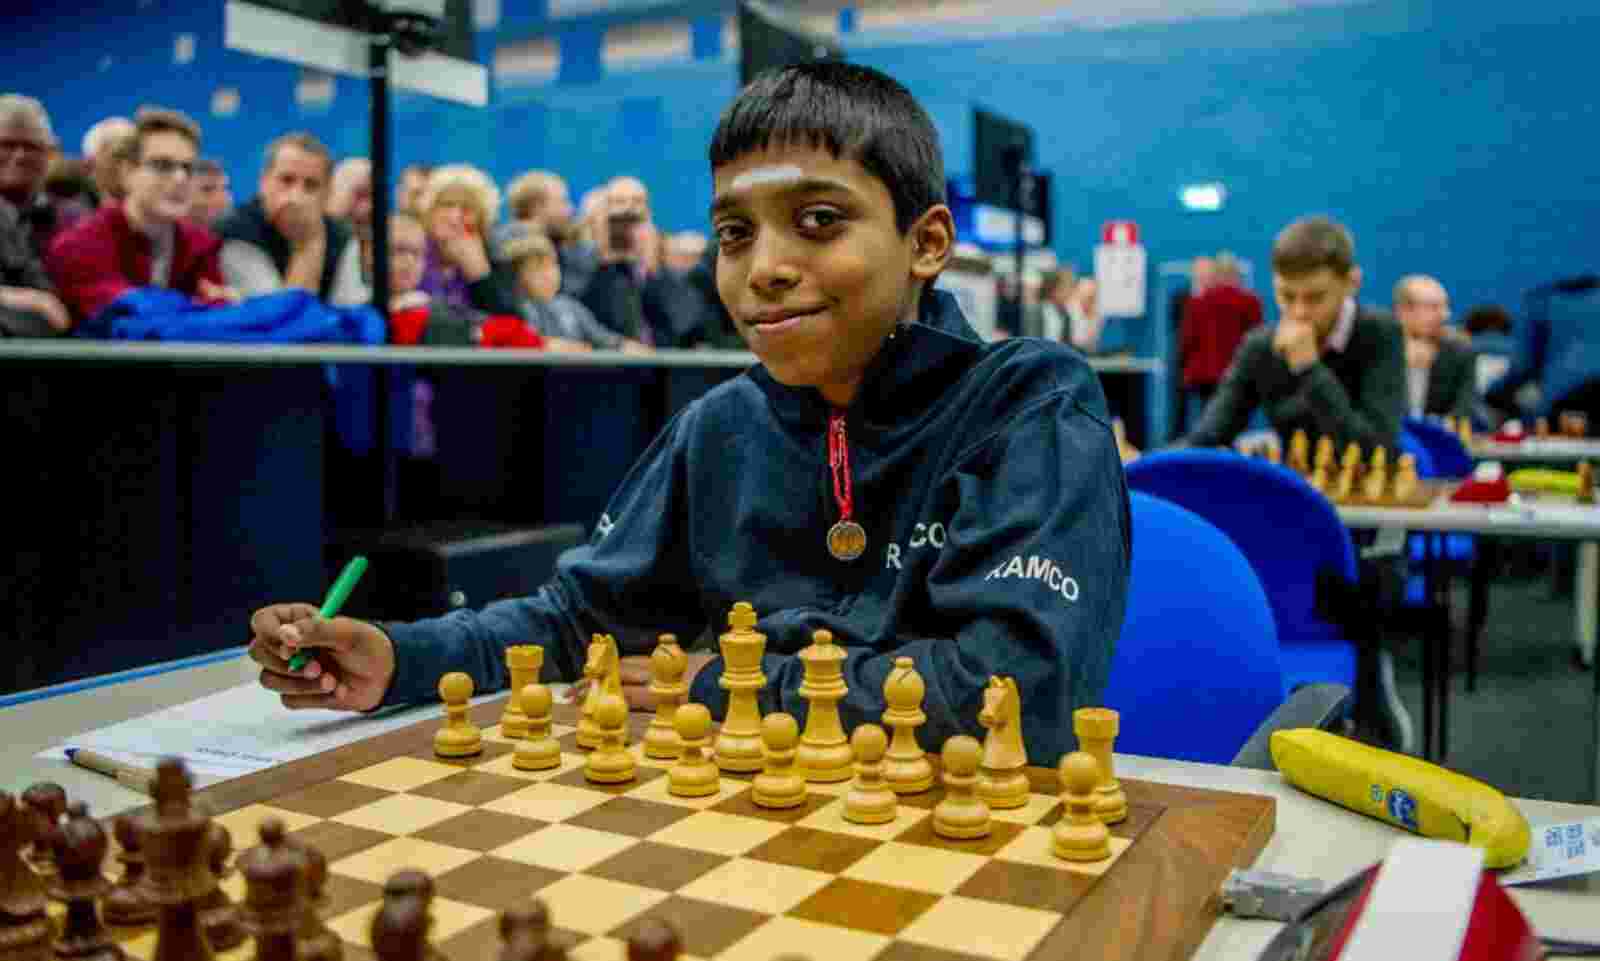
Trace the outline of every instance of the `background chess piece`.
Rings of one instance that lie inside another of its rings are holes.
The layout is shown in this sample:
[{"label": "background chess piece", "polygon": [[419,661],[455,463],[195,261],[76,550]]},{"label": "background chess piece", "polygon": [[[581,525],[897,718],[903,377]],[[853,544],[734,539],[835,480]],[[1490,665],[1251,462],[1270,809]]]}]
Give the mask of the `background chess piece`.
[{"label": "background chess piece", "polygon": [[1095,814],[1104,824],[1119,823],[1127,817],[1128,810],[1125,794],[1114,772],[1114,743],[1120,728],[1120,714],[1112,709],[1100,707],[1085,707],[1073,712],[1073,725],[1081,750],[1093,756],[1101,778],[1095,789]]},{"label": "background chess piece", "polygon": [[718,638],[723,661],[723,671],[718,682],[720,687],[729,692],[725,716],[714,745],[714,759],[720,770],[731,772],[760,771],[763,765],[761,716],[757,697],[767,681],[761,668],[767,637],[755,630],[757,615],[750,603],[741,601],[735,604],[728,616],[729,630]]},{"label": "background chess piece", "polygon": [[514,906],[502,913],[499,924],[502,947],[499,961],[540,961],[545,950],[550,930],[548,908],[542,899],[534,898]]},{"label": "background chess piece", "polygon": [[246,893],[240,921],[256,941],[256,961],[296,961],[296,935],[301,928],[307,899],[305,862],[301,850],[285,842],[283,821],[269,817],[260,826],[261,844],[245,851],[239,859],[239,868],[245,879]]},{"label": "background chess piece", "polygon": [[[433,926],[431,908],[435,894],[434,882],[425,872],[415,869],[402,869],[389,876],[384,885],[384,906],[379,913],[393,905],[408,903],[416,906],[418,927],[414,932],[409,926],[409,916],[402,913],[394,920],[408,922],[392,933],[402,936],[400,942],[408,952],[413,949],[418,952],[418,961],[445,961],[442,954],[429,943],[428,936]],[[377,947],[376,927],[374,927],[372,944]],[[380,950],[379,957],[383,961],[390,961]],[[415,942],[410,941],[414,933]]]},{"label": "background chess piece", "polygon": [[991,830],[991,813],[987,804],[976,795],[977,772],[982,749],[977,740],[964,734],[949,738],[945,743],[942,754],[943,778],[947,793],[933,811],[933,829],[939,836],[955,839],[968,839],[988,836]]},{"label": "background chess piece", "polygon": [[1303,476],[1309,473],[1311,469],[1309,439],[1304,429],[1296,429],[1291,436],[1289,451],[1286,462],[1288,467]]},{"label": "background chess piece", "polygon": [[522,687],[520,701],[526,716],[526,729],[524,738],[517,744],[512,758],[513,767],[519,770],[543,770],[559,766],[561,762],[561,749],[559,743],[551,734],[551,715],[553,699],[548,687],[541,683],[535,682]]},{"label": "background chess piece", "polygon": [[677,961],[682,952],[682,941],[677,931],[669,924],[659,919],[646,919],[635,927],[627,942],[627,961]]},{"label": "background chess piece", "polygon": [[853,756],[840,721],[838,702],[849,692],[842,676],[842,663],[848,655],[836,644],[830,631],[819,629],[812,633],[813,643],[798,654],[804,666],[804,677],[798,693],[808,701],[807,721],[798,747],[797,760],[801,774],[808,782],[827,783],[848,780],[853,774]]},{"label": "background chess piece", "polygon": [[900,795],[918,794],[931,788],[933,781],[932,766],[916,739],[915,730],[927,721],[921,706],[925,693],[925,683],[917,671],[911,657],[897,657],[885,681],[883,690],[886,707],[881,719],[893,732],[884,763],[884,778],[891,790]]},{"label": "background chess piece", "polygon": [[657,759],[677,759],[682,749],[674,724],[677,709],[686,699],[689,687],[684,680],[687,668],[687,656],[680,646],[675,635],[668,633],[660,635],[650,659],[651,675],[650,693],[655,697],[656,710],[644,737],[643,749],[645,756]]},{"label": "background chess piece", "polygon": [[1595,504],[1595,495],[1593,469],[1591,464],[1586,460],[1578,462],[1576,473],[1577,481],[1575,502],[1579,504]]},{"label": "background chess piece", "polygon": [[668,790],[671,795],[683,797],[700,797],[715,794],[719,789],[720,771],[706,753],[711,722],[709,711],[704,705],[689,703],[679,708],[674,722],[683,748],[678,760],[668,771]]},{"label": "background chess piece", "polygon": [[584,670],[586,688],[575,739],[578,746],[586,750],[598,747],[601,742],[601,733],[592,716],[600,698],[608,694],[622,695],[618,650],[614,636],[597,633],[592,635],[587,652]]},{"label": "background chess piece", "polygon": [[329,901],[325,890],[329,874],[326,856],[318,848],[289,839],[286,843],[293,846],[304,862],[304,892],[302,916],[295,947],[297,961],[341,961],[343,954],[342,941],[322,920],[321,913]]},{"label": "background chess piece", "polygon": [[624,729],[628,719],[627,704],[620,695],[604,695],[598,702],[593,716],[602,736],[601,744],[586,758],[584,773],[587,780],[602,784],[624,783],[636,777],[636,761],[625,745]]},{"label": "background chess piece", "polygon": [[783,712],[775,712],[763,718],[764,770],[753,779],[751,798],[754,803],[764,808],[785,809],[799,806],[805,802],[807,795],[806,782],[797,771],[796,760],[799,727],[793,716]]},{"label": "background chess piece", "polygon": [[55,852],[61,841],[59,830],[67,809],[67,798],[64,788],[53,782],[37,782],[26,788],[20,797],[24,809],[35,818],[34,840],[27,850],[27,858],[35,870],[47,881],[54,876],[56,869],[54,861]]},{"label": "background chess piece", "polygon": [[369,930],[369,939],[375,953],[381,961],[428,961],[432,953],[426,940],[431,923],[424,903],[412,898],[393,898],[386,892],[383,904],[373,917]]},{"label": "background chess piece", "polygon": [[1092,755],[1082,751],[1066,754],[1059,763],[1058,773],[1064,793],[1063,800],[1066,810],[1053,829],[1052,850],[1055,855],[1065,860],[1084,862],[1103,860],[1110,857],[1109,831],[1095,812],[1095,789],[1100,780],[1100,768]]},{"label": "background chess piece", "polygon": [[1362,480],[1362,492],[1365,499],[1373,503],[1382,502],[1388,492],[1390,476],[1386,447],[1379,446],[1374,451],[1369,468]]},{"label": "background chess piece", "polygon": [[47,898],[42,880],[23,858],[23,850],[35,841],[41,828],[41,820],[22,803],[7,793],[0,791],[0,955],[19,961],[44,961],[50,957],[53,926],[47,915]]},{"label": "background chess piece", "polygon": [[145,887],[159,911],[155,961],[212,961],[214,954],[200,922],[199,907],[217,885],[209,862],[210,818],[191,807],[191,782],[182,761],[168,757],[160,762],[153,782],[154,810],[143,817],[140,824],[146,861]]},{"label": "background chess piece", "polygon": [[882,728],[874,724],[864,723],[857,726],[851,737],[851,745],[856,761],[856,780],[845,796],[843,815],[847,821],[864,824],[878,824],[893,821],[897,812],[898,800],[896,794],[884,783],[882,764],[889,740]]},{"label": "background chess piece", "polygon": [[500,720],[500,728],[502,736],[515,740],[527,737],[527,715],[520,702],[522,690],[529,684],[538,681],[544,658],[543,648],[537,645],[512,645],[505,650],[505,658],[510,678],[510,694]]},{"label": "background chess piece", "polygon": [[988,730],[983,744],[977,794],[990,808],[1009,809],[1024,806],[1031,791],[1025,772],[1027,758],[1021,723],[1020,695],[1013,677],[992,676],[985,690],[983,705],[977,720]]},{"label": "background chess piece", "polygon": [[1394,502],[1403,504],[1412,502],[1417,496],[1420,489],[1420,479],[1417,472],[1415,455],[1405,452],[1398,458],[1391,495]]},{"label": "background chess piece", "polygon": [[435,733],[434,750],[439,757],[453,758],[474,756],[482,752],[482,733],[467,717],[470,699],[475,691],[471,677],[464,672],[449,672],[442,677],[438,686],[438,693],[445,705],[446,723]]},{"label": "background chess piece", "polygon": [[113,832],[119,849],[118,858],[123,868],[115,886],[101,898],[102,917],[106,923],[114,925],[142,925],[154,922],[157,917],[157,910],[143,887],[145,864],[138,824],[132,816],[124,815],[116,818],[113,824]]},{"label": "background chess piece", "polygon": [[228,863],[233,851],[231,835],[223,824],[211,822],[208,839],[208,864],[217,884],[199,906],[203,930],[214,951],[227,951],[243,943],[248,935],[240,922],[236,907],[220,883],[231,873]]},{"label": "background chess piece", "polygon": [[57,874],[51,896],[66,905],[66,914],[54,949],[57,958],[87,961],[126,961],[126,954],[111,938],[102,924],[96,908],[96,900],[111,887],[101,872],[108,847],[107,834],[97,821],[89,816],[85,805],[78,804],[71,807],[68,818],[60,827],[60,843],[56,851]]},{"label": "background chess piece", "polygon": [[1537,417],[1535,424],[1535,437],[1541,439],[1547,439],[1550,435],[1550,425],[1547,417]]}]

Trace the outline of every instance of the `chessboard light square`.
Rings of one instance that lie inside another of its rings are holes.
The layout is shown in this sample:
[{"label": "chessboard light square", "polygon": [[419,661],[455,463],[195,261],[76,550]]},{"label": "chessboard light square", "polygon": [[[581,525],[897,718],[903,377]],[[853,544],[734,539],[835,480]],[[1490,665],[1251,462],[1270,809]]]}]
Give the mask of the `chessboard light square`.
[{"label": "chessboard light square", "polygon": [[626,953],[626,946],[622,941],[609,937],[590,937],[589,939],[566,951],[566,956],[573,961],[623,961]]},{"label": "chessboard light square", "polygon": [[[431,901],[432,926],[429,932],[430,941],[441,941],[495,915],[491,910],[477,906],[437,896]],[[327,924],[344,942],[371,949],[370,930],[372,920],[384,903],[379,899],[329,920]]]},{"label": "chessboard light square", "polygon": [[481,856],[480,853],[408,837],[400,837],[349,856],[330,865],[330,871],[381,885],[395,872],[404,868],[423,867],[430,875],[437,876]]},{"label": "chessboard light square", "polygon": [[669,768],[675,763],[675,759],[664,759],[649,757],[644,752],[644,744],[642,739],[629,747],[629,751],[638,765],[659,768]]},{"label": "chessboard light square", "polygon": [[698,812],[663,829],[650,836],[651,841],[731,856],[741,855],[757,847],[786,829],[784,824],[709,811]]},{"label": "chessboard light square", "polygon": [[472,770],[530,781],[541,781],[550,780],[581,766],[585,763],[583,755],[568,753],[561,754],[558,766],[542,770],[524,770],[514,767],[514,753],[502,755],[476,766]]},{"label": "chessboard light square", "polygon": [[1053,809],[1060,804],[1060,798],[1048,795],[1034,793],[1029,795],[1026,804],[1017,808],[1005,809],[991,808],[991,815],[994,819],[1016,823],[1035,825]]},{"label": "chessboard light square", "polygon": [[717,961],[770,961],[774,958],[802,950],[807,957],[837,961],[870,961],[892,940],[884,935],[788,917],[779,917],[762,926],[723,952]]},{"label": "chessboard light square", "polygon": [[339,779],[369,786],[397,792],[404,792],[434,781],[449,777],[459,772],[460,767],[412,757],[396,757],[344,775]]},{"label": "chessboard light square", "polygon": [[912,889],[940,895],[952,893],[987,863],[988,859],[980,855],[896,842],[888,842],[875,849],[845,870],[842,876],[853,879]]},{"label": "chessboard light square", "polygon": [[877,825],[860,824],[846,820],[843,815],[844,801],[842,797],[818,809],[796,824],[802,827],[884,841],[892,840],[925,818],[930,816],[930,810],[899,805],[894,820]]},{"label": "chessboard light square", "polygon": [[1006,961],[1023,961],[1058,922],[1061,916],[1054,912],[995,903],[951,895],[942,899],[899,933],[899,940]]},{"label": "chessboard light square", "polygon": [[497,857],[561,871],[581,871],[605,860],[636,844],[637,839],[623,835],[565,824],[554,824],[489,852]]},{"label": "chessboard light square", "polygon": [[552,920],[559,919],[559,927],[591,935],[603,935],[668,898],[669,893],[582,874],[572,874],[540,890],[538,896],[547,904]]},{"label": "chessboard light square", "polygon": [[1111,858],[1093,862],[1076,862],[1057,857],[1052,851],[1052,829],[1040,827],[1028,827],[1009,844],[996,852],[995,857],[999,859],[1061,869],[1092,876],[1103,874],[1118,857],[1131,846],[1132,841],[1112,836],[1110,840]]},{"label": "chessboard light square", "polygon": [[482,806],[486,809],[552,823],[578,815],[609,800],[611,796],[599,791],[543,782],[535,782],[527,788],[502,797]]},{"label": "chessboard light square", "polygon": [[400,835],[414,834],[431,826],[473,810],[467,805],[411,794],[395,794],[335,816],[331,820],[348,825]]},{"label": "chessboard light square", "polygon": [[639,799],[703,810],[708,809],[750,788],[750,782],[728,777],[720,777],[717,792],[704,797],[680,797],[669,793],[669,777],[657,777],[643,783],[625,795]]},{"label": "chessboard light square", "polygon": [[705,874],[677,892],[681,896],[722,905],[773,915],[783,914],[813,895],[832,880],[832,876],[823,872],[792,866],[737,858]]},{"label": "chessboard light square", "polygon": [[214,821],[226,827],[238,851],[258,844],[260,823],[270,818],[280,819],[289,833],[321,822],[322,818],[264,804],[252,804],[215,817]]}]

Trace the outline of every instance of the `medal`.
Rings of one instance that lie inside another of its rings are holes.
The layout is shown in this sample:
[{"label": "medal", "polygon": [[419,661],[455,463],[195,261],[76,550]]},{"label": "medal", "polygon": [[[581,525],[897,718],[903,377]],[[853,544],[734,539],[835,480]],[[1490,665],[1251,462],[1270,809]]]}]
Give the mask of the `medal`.
[{"label": "medal", "polygon": [[836,502],[840,511],[840,519],[830,527],[825,541],[830,554],[838,560],[847,562],[857,559],[865,552],[867,541],[865,529],[853,519],[853,498],[844,415],[837,412],[830,417],[828,442],[830,466]]}]

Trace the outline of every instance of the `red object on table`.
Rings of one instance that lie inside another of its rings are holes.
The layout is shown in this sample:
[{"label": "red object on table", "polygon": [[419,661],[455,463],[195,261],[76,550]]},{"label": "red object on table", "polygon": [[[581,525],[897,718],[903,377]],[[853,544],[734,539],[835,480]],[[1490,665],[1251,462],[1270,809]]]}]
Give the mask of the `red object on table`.
[{"label": "red object on table", "polygon": [[[1508,896],[1491,870],[1483,870],[1471,914],[1457,961],[1538,961],[1546,955],[1543,946],[1514,901]],[[1365,911],[1374,884],[1382,868],[1380,864],[1371,874],[1331,945],[1327,957],[1332,961],[1340,959],[1357,922]]]},{"label": "red object on table", "polygon": [[1502,477],[1491,481],[1481,480],[1470,478],[1463,482],[1450,497],[1451,502],[1466,503],[1503,503],[1509,499],[1511,491],[1508,481]]}]

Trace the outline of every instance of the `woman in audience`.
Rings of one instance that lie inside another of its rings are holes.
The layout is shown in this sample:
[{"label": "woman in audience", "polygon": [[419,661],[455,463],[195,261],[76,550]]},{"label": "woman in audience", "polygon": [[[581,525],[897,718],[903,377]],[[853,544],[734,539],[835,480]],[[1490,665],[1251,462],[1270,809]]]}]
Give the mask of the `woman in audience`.
[{"label": "woman in audience", "polygon": [[468,308],[486,314],[517,316],[519,312],[515,298],[493,270],[486,237],[498,213],[499,192],[487,176],[479,169],[465,164],[440,167],[433,171],[420,202],[420,215],[428,233],[427,255],[419,288],[435,299],[456,308]]}]

